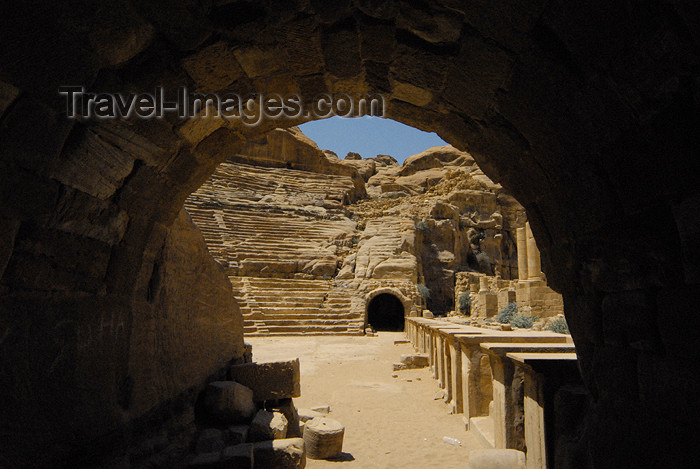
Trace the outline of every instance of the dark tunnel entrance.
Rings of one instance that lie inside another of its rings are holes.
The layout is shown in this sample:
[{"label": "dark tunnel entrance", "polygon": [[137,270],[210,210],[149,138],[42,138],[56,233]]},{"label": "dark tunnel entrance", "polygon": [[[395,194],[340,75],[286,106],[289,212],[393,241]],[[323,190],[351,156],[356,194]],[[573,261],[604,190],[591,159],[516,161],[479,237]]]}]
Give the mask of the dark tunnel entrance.
[{"label": "dark tunnel entrance", "polygon": [[367,310],[367,321],[375,330],[384,331],[404,331],[404,318],[405,312],[402,302],[396,296],[389,293],[383,293],[374,297],[369,303]]}]

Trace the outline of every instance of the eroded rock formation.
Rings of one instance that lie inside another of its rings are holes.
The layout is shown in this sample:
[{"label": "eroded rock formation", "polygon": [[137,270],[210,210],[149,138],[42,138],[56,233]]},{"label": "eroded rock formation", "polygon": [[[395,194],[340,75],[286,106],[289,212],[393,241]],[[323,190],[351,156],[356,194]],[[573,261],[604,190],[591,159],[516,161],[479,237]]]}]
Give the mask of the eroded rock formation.
[{"label": "eroded rock formation", "polygon": [[381,217],[388,215],[405,217],[413,221],[416,236],[414,252],[418,257],[419,276],[431,292],[426,305],[433,312],[444,314],[455,309],[454,300],[455,271],[474,271],[492,275],[497,274],[506,279],[517,277],[517,260],[515,256],[515,228],[525,222],[525,211],[516,200],[485,176],[468,153],[447,146],[433,148],[409,157],[402,166],[395,163],[380,167],[367,183],[367,191],[374,200],[360,203],[353,210],[367,218]]}]

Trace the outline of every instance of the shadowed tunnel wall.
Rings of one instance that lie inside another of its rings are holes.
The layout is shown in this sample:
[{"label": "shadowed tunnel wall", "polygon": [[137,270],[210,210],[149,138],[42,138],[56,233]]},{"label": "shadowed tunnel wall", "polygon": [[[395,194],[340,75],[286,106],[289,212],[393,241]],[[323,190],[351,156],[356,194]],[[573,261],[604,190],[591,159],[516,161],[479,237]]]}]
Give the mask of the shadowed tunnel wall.
[{"label": "shadowed tunnel wall", "polygon": [[592,454],[591,467],[684,467],[698,442],[700,353],[689,320],[697,315],[700,257],[698,68],[699,8],[691,1],[519,1],[443,0],[427,3],[376,0],[223,2],[181,0],[123,1],[52,3],[32,0],[0,5],[0,257],[0,462],[39,464],[93,457],[135,445],[140,423],[187,396],[229,360],[242,356],[241,318],[227,292],[226,278],[203,252],[204,244],[181,209],[184,199],[245,141],[262,137],[268,129],[297,123],[278,119],[252,128],[216,119],[96,121],[68,120],[56,90],[62,85],[82,85],[93,91],[151,91],[156,85],[211,91],[299,93],[308,100],[320,92],[379,92],[387,98],[387,117],[439,134],[445,141],[472,153],[481,168],[517,198],[527,210],[549,283],[562,293],[583,377],[593,399],[580,454]]}]

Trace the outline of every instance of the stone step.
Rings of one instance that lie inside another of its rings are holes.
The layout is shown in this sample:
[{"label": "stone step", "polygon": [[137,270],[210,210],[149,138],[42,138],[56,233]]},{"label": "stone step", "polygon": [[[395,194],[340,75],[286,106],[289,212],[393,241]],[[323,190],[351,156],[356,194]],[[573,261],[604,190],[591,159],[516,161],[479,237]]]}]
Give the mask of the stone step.
[{"label": "stone step", "polygon": [[485,447],[491,449],[495,448],[495,440],[494,421],[492,417],[488,416],[481,417],[473,417],[469,419],[469,431],[472,432]]},{"label": "stone step", "polygon": [[301,322],[305,323],[311,321],[322,321],[329,320],[336,321],[340,320],[346,323],[351,320],[362,320],[357,314],[351,313],[343,313],[341,314],[295,314],[273,315],[265,315],[265,322],[281,320],[279,321],[296,321],[297,323]]},{"label": "stone step", "polygon": [[338,320],[318,319],[314,318],[300,323],[300,321],[294,319],[290,320],[280,319],[266,319],[265,323],[268,328],[272,328],[284,326],[295,328],[299,327],[303,328],[310,327],[324,327],[329,326],[333,327],[337,326],[347,329],[348,325],[346,320]]},{"label": "stone step", "polygon": [[253,332],[255,333],[246,334],[246,336],[251,337],[269,337],[280,336],[278,337],[287,336],[325,336],[329,335],[338,336],[351,336],[362,335],[365,333],[362,331],[348,330],[346,331],[325,331],[319,332],[297,331],[269,332],[265,333],[261,333]]},{"label": "stone step", "polygon": [[310,307],[321,308],[323,304],[323,299],[310,299],[302,301],[286,298],[281,298],[274,300],[268,299],[264,300],[259,297],[254,298],[255,303],[258,308],[281,307],[281,306],[288,307],[297,308]]},{"label": "stone step", "polygon": [[281,332],[292,333],[326,332],[324,333],[337,332],[348,332],[348,327],[344,325],[297,325],[295,326],[268,326],[267,328],[269,333],[279,333]]},{"label": "stone step", "polygon": [[257,309],[268,317],[279,315],[294,314],[300,314],[315,315],[320,314],[320,308],[301,308],[285,307],[281,305],[278,307],[258,308],[252,307],[255,309]]}]

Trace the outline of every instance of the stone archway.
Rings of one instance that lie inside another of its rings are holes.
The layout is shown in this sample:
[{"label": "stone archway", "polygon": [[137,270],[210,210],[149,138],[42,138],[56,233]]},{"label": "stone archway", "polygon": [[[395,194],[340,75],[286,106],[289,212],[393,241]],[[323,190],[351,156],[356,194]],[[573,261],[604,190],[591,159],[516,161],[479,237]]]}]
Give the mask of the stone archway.
[{"label": "stone archway", "polygon": [[[208,260],[201,259],[202,270],[189,269],[179,261],[187,245],[196,251],[203,246],[181,209],[184,199],[239,145],[292,122],[268,121],[256,127],[228,126],[217,120],[79,122],[66,120],[56,92],[60,85],[84,85],[95,91],[150,90],[156,85],[214,91],[298,92],[307,97],[325,91],[380,92],[388,98],[388,117],[438,134],[455,147],[469,151],[492,180],[501,182],[526,208],[550,284],[562,293],[583,376],[593,400],[587,437],[595,468],[652,465],[681,467],[696,440],[697,351],[687,339],[683,312],[694,310],[700,276],[697,167],[699,115],[697,84],[699,13],[682,2],[652,1],[643,11],[625,1],[586,6],[562,2],[435,2],[418,7],[402,1],[306,2],[167,2],[109,1],[109,8],[95,9],[90,2],[74,2],[70,10],[44,2],[7,2],[0,16],[8,19],[0,32],[0,240],[0,396],[6,404],[0,413],[0,443],[13,451],[3,456],[26,464],[83,459],[99,439],[108,440],[180,397],[244,351],[235,304],[223,299],[227,281]],[[191,314],[200,319],[197,325],[230,323],[231,330],[190,330]],[[212,353],[193,361],[205,346]]]},{"label": "stone archway", "polygon": [[383,331],[404,331],[404,318],[406,314],[405,308],[401,300],[395,294],[386,292],[375,295],[367,304],[366,322],[376,330]]}]

